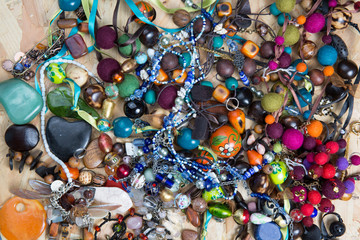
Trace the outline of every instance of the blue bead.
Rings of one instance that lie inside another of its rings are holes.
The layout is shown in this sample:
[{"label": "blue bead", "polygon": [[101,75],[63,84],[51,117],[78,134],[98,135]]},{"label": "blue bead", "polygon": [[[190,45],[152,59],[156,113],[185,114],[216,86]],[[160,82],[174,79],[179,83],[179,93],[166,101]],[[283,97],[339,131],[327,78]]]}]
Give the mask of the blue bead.
[{"label": "blue bead", "polygon": [[113,126],[114,134],[116,137],[126,138],[130,136],[132,132],[132,129],[133,123],[129,118],[125,117],[118,117],[120,118],[116,118],[113,122]]},{"label": "blue bead", "polygon": [[143,52],[139,52],[135,55],[135,59],[137,63],[141,65],[141,64],[145,64],[147,61],[147,55]]},{"label": "blue bead", "polygon": [[145,95],[145,98],[144,99],[146,103],[151,105],[154,104],[155,104],[156,100],[156,95],[154,90],[151,89],[147,91]]},{"label": "blue bead", "polygon": [[133,140],[133,144],[138,147],[143,147],[145,144],[145,142],[143,138],[138,138]]},{"label": "blue bead", "polygon": [[215,36],[213,39],[213,47],[214,49],[218,49],[222,47],[223,43],[223,38],[220,36]]},{"label": "blue bead", "polygon": [[291,47],[286,47],[285,46],[284,51],[290,55],[292,52],[292,51]]},{"label": "blue bead", "polygon": [[[297,96],[301,107],[303,107],[307,106],[307,104],[300,96],[301,94],[307,101],[307,102],[311,103],[312,101],[312,96],[310,92],[309,92],[304,88],[303,88],[299,90],[300,95],[298,93]],[[295,101],[294,104],[295,106]]]},{"label": "blue bead", "polygon": [[282,13],[281,12],[278,8],[277,8],[275,3],[274,3],[270,6],[270,10],[271,14],[275,15],[273,16],[277,16]]},{"label": "blue bead", "polygon": [[235,78],[231,77],[227,78],[225,81],[225,85],[227,89],[231,90],[235,90],[238,86],[238,82]]},{"label": "blue bead", "polygon": [[[290,65],[296,69],[297,64],[304,61],[301,60],[303,59],[298,59],[296,60]],[[305,75],[308,74],[308,69],[309,69],[307,66],[306,71],[300,73],[299,71],[297,74]],[[294,80],[295,79],[297,81],[299,81],[303,79],[299,76],[295,76]]]},{"label": "blue bead", "polygon": [[303,114],[304,121],[305,119],[306,121],[309,117],[311,112],[311,110],[306,110]]},{"label": "blue bead", "polygon": [[137,163],[135,166],[135,168],[139,171],[137,172],[142,172],[144,170],[144,166],[141,164]]},{"label": "blue bead", "polygon": [[289,21],[291,18],[290,13],[289,15],[287,12],[284,17],[284,14],[280,14],[278,17],[277,21],[280,26],[284,26],[283,25],[285,21],[285,16],[288,18]]},{"label": "blue bead", "polygon": [[248,171],[252,176],[255,172],[256,171],[252,168],[251,167]]},{"label": "blue bead", "polygon": [[152,144],[152,139],[148,138],[146,138],[145,141],[145,145],[148,146],[148,145]]},{"label": "blue bead", "polygon": [[319,63],[324,66],[330,66],[334,65],[337,60],[337,52],[335,48],[329,45],[326,45],[322,47],[318,50],[317,57]]},{"label": "blue bead", "polygon": [[314,218],[318,215],[318,211],[316,207],[315,206],[313,212],[310,217],[313,218]]},{"label": "blue bead", "polygon": [[64,11],[74,11],[78,8],[79,8],[81,4],[81,0],[59,0],[58,2],[60,9],[62,9]]},{"label": "blue bead", "polygon": [[15,63],[14,70],[21,72],[24,70],[24,66],[20,63],[17,63],[16,65]]}]

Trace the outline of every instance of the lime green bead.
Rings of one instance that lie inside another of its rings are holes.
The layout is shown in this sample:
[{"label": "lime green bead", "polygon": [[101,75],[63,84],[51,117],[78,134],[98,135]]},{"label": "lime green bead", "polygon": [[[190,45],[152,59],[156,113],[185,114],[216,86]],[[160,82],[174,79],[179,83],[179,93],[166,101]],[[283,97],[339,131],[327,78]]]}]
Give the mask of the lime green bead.
[{"label": "lime green bead", "polygon": [[[296,44],[299,41],[300,37],[300,33],[298,28],[293,25],[288,25],[283,36],[284,38],[284,45],[289,46]],[[282,28],[280,28],[278,32],[278,36],[282,36]]]},{"label": "lime green bead", "polygon": [[122,83],[117,84],[117,86],[119,89],[119,96],[123,98],[128,97],[132,95],[136,89],[138,89],[140,85],[138,79],[133,75],[129,74],[125,74],[124,79]]},{"label": "lime green bead", "polygon": [[273,151],[276,153],[280,153],[282,150],[282,146],[280,142],[278,142],[274,144],[273,147]]},{"label": "lime green bead", "polygon": [[154,90],[151,89],[147,91],[145,95],[145,99],[144,99],[146,103],[151,105],[155,103],[156,101],[156,95]]},{"label": "lime green bead", "polygon": [[209,191],[204,190],[206,191],[204,191],[202,196],[203,198],[206,202],[213,201],[217,199],[225,197],[224,196],[224,192],[222,188],[220,187],[219,186],[219,190],[215,188],[214,188]]},{"label": "lime green bead", "polygon": [[191,56],[189,52],[186,52],[182,53],[182,55],[184,57],[179,57],[179,63],[181,67],[186,68],[189,66],[190,66],[191,58]]},{"label": "lime green bead", "polygon": [[294,9],[296,2],[296,0],[277,0],[276,2],[276,6],[278,10],[284,13],[288,13],[292,11]]},{"label": "lime green bead", "polygon": [[223,40],[221,36],[217,36],[213,38],[213,45],[214,49],[218,49],[222,47],[223,43]]},{"label": "lime green bead", "polygon": [[213,88],[213,84],[209,81],[201,81],[200,85],[208,86]]},{"label": "lime green bead", "polygon": [[63,81],[66,77],[65,71],[64,70],[61,66],[61,65],[56,63],[52,63],[46,68],[47,72],[47,76],[51,82],[56,83],[54,84],[59,84],[63,83]]},{"label": "lime green bead", "polygon": [[227,89],[231,90],[235,90],[238,86],[238,82],[235,78],[231,77],[227,78],[225,81],[225,85]]},{"label": "lime green bead", "polygon": [[232,211],[230,209],[226,204],[216,203],[209,203],[208,206],[209,212],[214,216],[218,218],[226,218],[231,216],[232,215]]},{"label": "lime green bead", "polygon": [[[130,56],[131,55],[133,51],[133,47],[132,44],[122,47],[119,47],[119,52],[124,55],[126,56]],[[122,44],[126,42],[130,37],[128,35],[124,34],[123,35],[119,37],[118,42],[120,44]],[[138,53],[140,51],[141,45],[140,40],[138,39],[135,40],[136,45],[136,49],[135,53]]]},{"label": "lime green bead", "polygon": [[269,164],[273,167],[273,171],[269,176],[271,180],[274,184],[281,184],[285,182],[288,176],[288,174],[287,167],[285,163],[281,161],[277,162],[273,162]]}]

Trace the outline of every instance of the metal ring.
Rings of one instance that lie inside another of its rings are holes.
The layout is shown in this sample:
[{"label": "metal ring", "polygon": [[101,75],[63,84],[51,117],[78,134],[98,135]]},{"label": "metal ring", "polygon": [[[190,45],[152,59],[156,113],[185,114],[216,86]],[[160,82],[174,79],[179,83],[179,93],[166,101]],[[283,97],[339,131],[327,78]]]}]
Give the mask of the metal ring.
[{"label": "metal ring", "polygon": [[[226,101],[225,105],[227,109],[227,110],[232,111],[233,111],[239,108],[239,100],[237,98],[233,97],[229,98],[226,100]],[[235,100],[237,104],[235,105],[237,106],[233,107],[233,109],[230,108],[229,105],[230,107],[229,102],[231,100]]]},{"label": "metal ring", "polygon": [[76,150],[73,155],[75,158],[80,159],[84,158],[84,157],[86,153],[86,149],[84,148],[80,148]]},{"label": "metal ring", "polygon": [[354,134],[359,136],[360,134],[360,122],[353,122],[352,124],[351,122],[350,128],[352,133],[354,133]]}]

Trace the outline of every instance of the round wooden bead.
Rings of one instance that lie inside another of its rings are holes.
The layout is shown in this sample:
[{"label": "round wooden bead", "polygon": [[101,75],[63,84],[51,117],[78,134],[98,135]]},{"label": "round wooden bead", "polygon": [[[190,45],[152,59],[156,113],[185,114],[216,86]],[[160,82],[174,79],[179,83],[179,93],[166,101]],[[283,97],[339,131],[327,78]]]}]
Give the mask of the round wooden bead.
[{"label": "round wooden bead", "polygon": [[341,7],[336,7],[334,10],[334,11],[331,16],[331,26],[335,29],[343,29],[347,27],[351,21],[352,17],[352,15],[348,10],[348,9]]},{"label": "round wooden bead", "polygon": [[263,173],[259,172],[261,173],[257,173],[250,178],[249,185],[250,188],[253,192],[258,193],[264,194],[265,192],[266,194],[269,189],[270,185],[269,177],[267,174]]},{"label": "round wooden bead", "polygon": [[322,85],[325,79],[325,77],[323,73],[323,72],[318,69],[313,69],[309,72],[308,76],[309,74],[310,79],[313,83],[315,86],[319,86]]},{"label": "round wooden bead", "polygon": [[358,73],[358,68],[355,62],[352,61],[347,59],[344,59],[338,63],[337,68],[337,72],[342,78],[347,79],[351,79],[355,77]]},{"label": "round wooden bead", "polygon": [[216,66],[216,70],[219,75],[224,78],[229,78],[234,73],[235,69],[234,65],[233,65],[232,61],[226,59],[222,59],[218,61]]},{"label": "round wooden bead", "polygon": [[79,179],[80,184],[85,185],[87,185],[93,182],[92,181],[93,176],[92,172],[88,171],[81,171],[79,175],[78,181]]},{"label": "round wooden bead", "polygon": [[106,177],[100,174],[97,174],[93,177],[92,182],[95,186],[102,186],[104,185],[106,181]]},{"label": "round wooden bead", "polygon": [[183,9],[180,9],[176,11],[173,16],[173,20],[176,25],[180,27],[185,27],[191,20],[190,13]]},{"label": "round wooden bead", "polygon": [[275,55],[275,42],[271,41],[266,41],[261,45],[260,50],[260,55],[264,58],[269,59],[274,57]]},{"label": "round wooden bead", "polygon": [[161,68],[165,71],[171,70],[177,68],[179,65],[179,61],[178,56],[172,53],[167,52],[163,57],[161,61]]},{"label": "round wooden bead", "polygon": [[158,42],[160,33],[159,34],[159,30],[154,26],[150,25],[146,25],[146,27],[139,37],[140,42],[146,46],[146,47],[150,48],[152,47]]},{"label": "round wooden bead", "polygon": [[[193,28],[195,32],[200,33],[203,28],[203,20],[202,18],[198,18],[194,23]],[[211,22],[207,17],[205,21],[204,33],[207,33],[211,31],[212,26]]]},{"label": "round wooden bead", "polygon": [[313,42],[309,40],[306,40],[300,49],[299,49],[300,51],[303,55],[305,60],[309,60],[310,59],[316,55],[316,44]]}]

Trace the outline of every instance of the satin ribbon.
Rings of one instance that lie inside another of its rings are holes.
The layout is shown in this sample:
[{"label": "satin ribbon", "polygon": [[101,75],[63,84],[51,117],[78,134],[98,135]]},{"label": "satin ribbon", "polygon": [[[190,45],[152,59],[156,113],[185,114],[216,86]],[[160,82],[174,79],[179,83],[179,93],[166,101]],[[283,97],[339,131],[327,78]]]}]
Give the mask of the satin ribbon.
[{"label": "satin ribbon", "polygon": [[[290,202],[286,195],[287,194],[283,194],[284,200],[284,209],[287,214],[289,214],[290,210]],[[289,238],[289,230],[287,225],[286,227],[284,227],[280,229],[283,236],[283,240],[288,240]],[[284,191],[283,187],[279,184],[275,186],[277,186],[277,187],[280,191]]]},{"label": "satin ribbon", "polygon": [[212,214],[208,211],[210,210],[207,210],[204,216],[204,219],[203,230],[201,234],[201,240],[205,240],[206,238],[207,233],[208,225],[212,217]]},{"label": "satin ribbon", "polygon": [[[170,9],[165,7],[160,0],[149,0],[152,4],[158,7],[163,11],[167,13],[172,14],[178,10],[185,10],[188,12],[193,12],[201,10],[199,9],[195,9],[191,7],[187,7],[177,8]],[[218,2],[215,0],[204,0],[203,3],[202,7],[205,9],[208,8],[206,9],[210,10],[211,5],[216,2]]]}]

